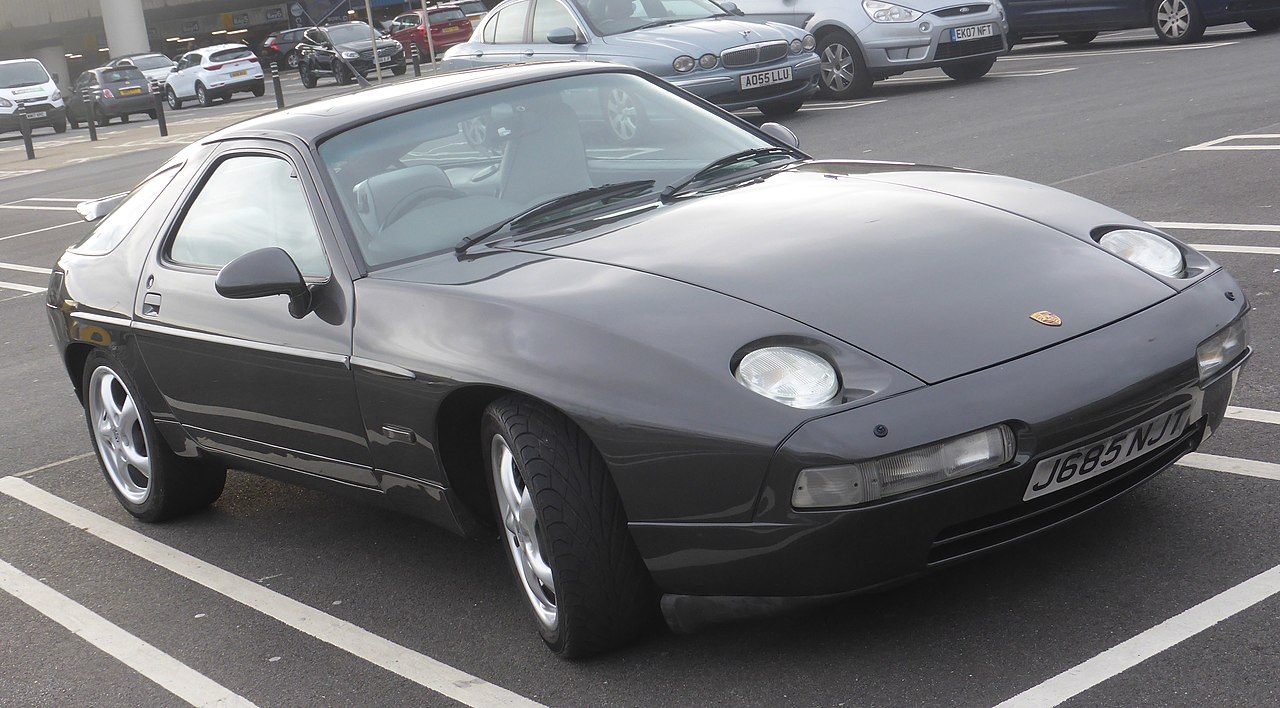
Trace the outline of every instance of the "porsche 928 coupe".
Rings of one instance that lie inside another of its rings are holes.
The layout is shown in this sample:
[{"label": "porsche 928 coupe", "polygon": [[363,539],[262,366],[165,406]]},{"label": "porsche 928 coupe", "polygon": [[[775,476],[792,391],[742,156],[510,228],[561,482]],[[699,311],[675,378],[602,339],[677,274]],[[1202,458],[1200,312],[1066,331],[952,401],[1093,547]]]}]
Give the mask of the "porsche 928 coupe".
[{"label": "porsche 928 coupe", "polygon": [[[552,652],[577,657],[619,646],[662,615],[675,628],[883,587],[1048,529],[1115,498],[1172,465],[1218,428],[1249,349],[1246,295],[1222,266],[1140,220],[1071,194],[992,174],[900,163],[812,159],[782,125],[759,128],[635,69],[601,64],[565,63],[478,69],[344,95],[283,110],[222,130],[180,151],[127,195],[81,206],[96,227],[59,259],[47,293],[48,317],[108,485],[128,512],[145,522],[171,518],[215,503],[230,467],[343,492],[418,515],[456,533],[499,535],[536,627]],[[658,128],[623,142],[600,107],[608,95],[626,94]]]}]

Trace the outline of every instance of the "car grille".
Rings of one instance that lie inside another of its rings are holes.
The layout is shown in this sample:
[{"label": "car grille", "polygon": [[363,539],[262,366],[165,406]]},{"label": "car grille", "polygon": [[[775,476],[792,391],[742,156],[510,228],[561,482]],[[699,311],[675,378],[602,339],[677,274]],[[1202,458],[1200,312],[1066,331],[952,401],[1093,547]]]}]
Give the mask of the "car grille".
[{"label": "car grille", "polygon": [[986,13],[990,9],[990,4],[972,4],[947,8],[935,11],[932,14],[939,17],[953,17],[974,14]]},{"label": "car grille", "polygon": [[[391,47],[384,47],[379,49],[379,56],[383,58],[389,58],[396,52],[395,48]],[[361,51],[358,56],[362,60],[372,61],[373,57],[373,49]]]},{"label": "car grille", "polygon": [[47,101],[48,96],[33,96],[31,97],[25,97],[16,101],[17,105],[29,105],[37,103],[41,103]]},{"label": "car grille", "polygon": [[1203,420],[1187,429],[1182,436],[1151,456],[1141,458],[1123,466],[1114,474],[1081,483],[1042,498],[1022,503],[1013,508],[943,529],[934,540],[928,559],[929,564],[941,563],[1007,543],[1065,521],[1090,510],[1136,487],[1165,469],[1183,455],[1195,449],[1204,427]]},{"label": "car grille", "polygon": [[1003,36],[995,36],[958,42],[948,42],[939,44],[935,53],[935,59],[940,60],[996,52],[1004,49]]},{"label": "car grille", "polygon": [[770,43],[745,46],[728,50],[722,53],[720,58],[723,66],[727,68],[738,68],[771,62],[786,56],[788,52],[788,42],[775,42]]}]

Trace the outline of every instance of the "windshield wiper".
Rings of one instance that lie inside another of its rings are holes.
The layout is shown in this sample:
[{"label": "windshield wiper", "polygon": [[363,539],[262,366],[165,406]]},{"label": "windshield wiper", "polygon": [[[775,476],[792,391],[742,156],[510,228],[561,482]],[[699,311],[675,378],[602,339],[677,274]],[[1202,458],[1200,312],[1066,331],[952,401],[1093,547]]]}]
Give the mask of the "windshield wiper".
[{"label": "windshield wiper", "polygon": [[721,170],[749,160],[774,155],[797,158],[802,154],[793,149],[774,146],[753,148],[734,153],[711,162],[688,177],[665,188],[661,194],[661,199],[665,202],[680,194],[687,188],[692,185],[706,180]]},{"label": "windshield wiper", "polygon": [[526,210],[483,229],[461,240],[455,247],[456,252],[463,253],[470,247],[504,230],[514,229],[539,217],[578,206],[641,194],[652,189],[656,181],[649,179],[606,184],[559,196],[540,203]]},{"label": "windshield wiper", "polygon": [[658,27],[677,23],[685,21],[691,18],[667,18],[653,21],[643,24],[628,31],[634,31]]}]

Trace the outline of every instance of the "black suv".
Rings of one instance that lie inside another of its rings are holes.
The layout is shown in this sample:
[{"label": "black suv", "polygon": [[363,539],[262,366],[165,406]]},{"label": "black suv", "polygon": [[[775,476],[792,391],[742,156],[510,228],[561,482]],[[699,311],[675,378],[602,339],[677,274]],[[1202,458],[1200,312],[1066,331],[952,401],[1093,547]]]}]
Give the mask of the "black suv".
[{"label": "black suv", "polygon": [[[320,76],[333,76],[338,84],[347,84],[354,80],[356,73],[364,77],[375,69],[372,27],[362,22],[350,22],[322,27],[315,27],[305,30],[302,41],[297,46],[299,72],[302,84],[307,88],[315,87]],[[406,70],[404,51],[399,42],[386,38],[380,38],[377,43],[378,59],[382,66],[390,68],[394,75],[403,75]]]},{"label": "black suv", "polygon": [[300,28],[273,32],[263,41],[260,56],[264,64],[277,63],[290,69],[296,69],[298,65],[298,54],[296,50],[297,45],[303,41],[303,33],[309,28]]}]

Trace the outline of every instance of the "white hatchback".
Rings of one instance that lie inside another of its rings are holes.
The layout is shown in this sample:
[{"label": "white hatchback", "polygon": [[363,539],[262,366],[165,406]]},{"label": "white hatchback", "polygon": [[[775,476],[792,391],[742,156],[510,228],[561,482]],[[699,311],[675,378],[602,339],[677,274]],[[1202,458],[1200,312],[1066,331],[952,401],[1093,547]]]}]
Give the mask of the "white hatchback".
[{"label": "white hatchback", "polygon": [[257,57],[248,47],[240,44],[224,44],[194,50],[183,55],[165,81],[165,95],[170,108],[180,109],[184,101],[193,98],[203,106],[208,106],[217,98],[229,100],[232,94],[240,92],[251,92],[255,96],[261,96],[265,94],[264,73]]}]

